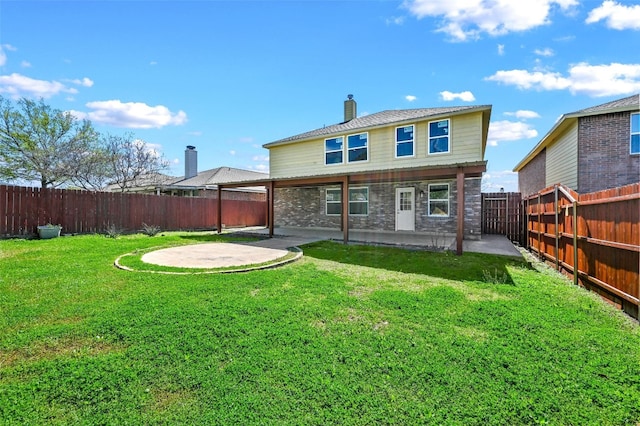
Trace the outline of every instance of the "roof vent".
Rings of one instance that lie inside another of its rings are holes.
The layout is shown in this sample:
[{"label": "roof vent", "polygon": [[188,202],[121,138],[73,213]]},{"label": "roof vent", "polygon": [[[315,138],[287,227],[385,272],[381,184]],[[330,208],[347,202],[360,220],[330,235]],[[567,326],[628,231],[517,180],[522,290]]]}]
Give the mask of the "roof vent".
[{"label": "roof vent", "polygon": [[346,122],[350,121],[355,118],[356,118],[357,114],[357,106],[352,94],[348,94],[348,98],[344,103],[344,122]]}]

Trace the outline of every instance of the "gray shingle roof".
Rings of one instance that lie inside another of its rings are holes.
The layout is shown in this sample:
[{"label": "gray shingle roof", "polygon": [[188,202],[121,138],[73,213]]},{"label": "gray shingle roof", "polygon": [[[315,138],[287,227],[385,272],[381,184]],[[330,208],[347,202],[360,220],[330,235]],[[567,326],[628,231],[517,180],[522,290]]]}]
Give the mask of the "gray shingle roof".
[{"label": "gray shingle roof", "polygon": [[230,182],[253,181],[268,178],[268,174],[253,171],[227,167],[218,167],[218,168],[207,170],[200,172],[194,177],[188,179],[184,179],[174,183],[169,186],[178,187],[184,186],[187,187],[202,187],[222,184]]},{"label": "gray shingle roof", "polygon": [[640,94],[636,94],[631,96],[606,103],[599,105],[586,108],[566,115],[570,116],[573,115],[590,115],[604,113],[614,110],[627,110],[636,108],[640,108]]},{"label": "gray shingle roof", "polygon": [[324,127],[282,139],[263,145],[263,147],[268,148],[272,146],[328,135],[359,130],[385,125],[419,119],[475,110],[480,110],[491,108],[490,104],[479,106],[462,106],[429,108],[398,110],[388,110],[355,118],[349,121]]}]

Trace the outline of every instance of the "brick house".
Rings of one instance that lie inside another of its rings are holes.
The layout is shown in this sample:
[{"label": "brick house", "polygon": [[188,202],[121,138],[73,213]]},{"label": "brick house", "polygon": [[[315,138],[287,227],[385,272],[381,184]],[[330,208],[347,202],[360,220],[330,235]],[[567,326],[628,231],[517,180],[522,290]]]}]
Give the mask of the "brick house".
[{"label": "brick house", "polygon": [[628,97],[563,115],[554,126],[523,160],[516,165],[513,172],[518,172],[519,182],[519,190],[523,196],[530,195],[550,186],[561,183],[580,193],[587,193],[632,184],[640,181],[640,94]]},{"label": "brick house", "polygon": [[344,118],[342,122],[278,140],[264,145],[269,150],[270,166],[269,180],[262,183],[268,186],[271,236],[274,226],[342,230],[345,242],[349,240],[349,230],[420,234],[425,235],[425,245],[433,235],[455,236],[457,251],[461,253],[463,239],[479,239],[481,231],[481,177],[486,168],[484,157],[491,110],[491,105],[427,108],[403,110],[388,110],[360,117],[356,114],[356,103],[351,94],[344,103]]}]

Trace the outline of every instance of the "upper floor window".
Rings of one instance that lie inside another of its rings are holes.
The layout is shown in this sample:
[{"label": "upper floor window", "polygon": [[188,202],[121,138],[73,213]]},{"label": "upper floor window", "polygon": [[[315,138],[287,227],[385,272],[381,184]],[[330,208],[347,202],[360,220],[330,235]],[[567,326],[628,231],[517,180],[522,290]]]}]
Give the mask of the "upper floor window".
[{"label": "upper floor window", "polygon": [[449,216],[449,184],[429,184],[428,191],[429,191],[428,202],[428,216]]},{"label": "upper floor window", "polygon": [[428,144],[428,154],[450,153],[450,134],[449,130],[450,126],[450,122],[449,118],[444,120],[429,122],[428,127],[429,131]]},{"label": "upper floor window", "polygon": [[630,150],[631,154],[640,154],[640,113],[631,114],[631,131]]},{"label": "upper floor window", "polygon": [[325,139],[325,165],[336,164],[343,164],[343,150],[344,138],[341,136],[329,139]]},{"label": "upper floor window", "polygon": [[396,152],[395,154],[396,158],[415,156],[414,145],[414,125],[408,125],[410,126],[396,127]]},{"label": "upper floor window", "polygon": [[350,135],[347,137],[348,155],[348,162],[368,161],[368,133],[362,133],[360,134]]}]

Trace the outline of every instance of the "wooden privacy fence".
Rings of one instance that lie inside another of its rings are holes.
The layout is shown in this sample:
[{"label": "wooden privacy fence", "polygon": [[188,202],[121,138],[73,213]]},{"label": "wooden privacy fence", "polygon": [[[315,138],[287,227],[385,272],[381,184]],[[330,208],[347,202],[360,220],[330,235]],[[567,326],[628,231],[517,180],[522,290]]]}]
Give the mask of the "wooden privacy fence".
[{"label": "wooden privacy fence", "polygon": [[600,294],[637,319],[640,299],[640,183],[614,189],[581,195],[561,185],[548,188],[524,200],[527,228],[527,247],[545,260],[555,265],[558,270],[573,276],[574,282]]},{"label": "wooden privacy fence", "polygon": [[[141,230],[143,224],[159,226],[163,230],[217,229],[217,198],[178,197],[125,193],[97,192],[11,186],[0,185],[0,236],[13,236],[35,234],[37,226],[49,223],[62,225],[64,233],[92,233],[103,232],[110,226],[129,231]],[[223,190],[222,221],[223,226],[262,226],[266,224],[266,201],[249,201],[233,199],[227,199]]]},{"label": "wooden privacy fence", "polygon": [[512,241],[518,242],[520,245],[524,245],[523,219],[522,198],[520,193],[508,192],[497,192],[495,193],[482,193],[481,201],[482,219],[482,225],[481,229],[483,234],[496,234],[505,235]]}]

